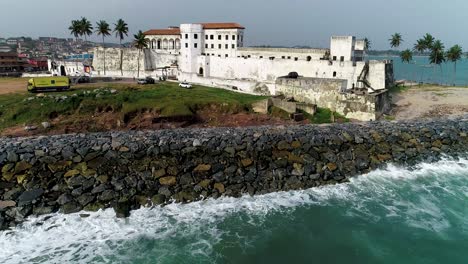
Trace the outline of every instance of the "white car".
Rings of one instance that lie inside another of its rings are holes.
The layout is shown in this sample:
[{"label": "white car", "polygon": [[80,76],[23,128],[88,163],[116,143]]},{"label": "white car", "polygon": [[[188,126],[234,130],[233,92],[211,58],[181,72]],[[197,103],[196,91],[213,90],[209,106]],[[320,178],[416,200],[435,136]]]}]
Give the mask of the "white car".
[{"label": "white car", "polygon": [[189,89],[193,87],[192,86],[190,83],[185,82],[181,82],[180,84],[179,82],[179,87],[185,88]]}]

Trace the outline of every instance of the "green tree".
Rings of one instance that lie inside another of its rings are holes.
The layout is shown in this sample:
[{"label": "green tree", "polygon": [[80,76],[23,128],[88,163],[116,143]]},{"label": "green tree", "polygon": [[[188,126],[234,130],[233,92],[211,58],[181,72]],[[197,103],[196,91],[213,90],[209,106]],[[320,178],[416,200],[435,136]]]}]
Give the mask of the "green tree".
[{"label": "green tree", "polygon": [[[435,40],[437,41],[434,41],[431,48],[431,52],[429,58],[430,63],[433,64],[435,65],[433,66],[439,65],[442,76],[443,74],[442,68],[441,64],[446,60],[444,51],[445,47],[443,43],[439,40]],[[435,72],[435,68],[434,66],[434,70]]]},{"label": "green tree", "polygon": [[398,48],[401,44],[403,41],[402,37],[400,33],[396,33],[392,35],[390,39],[389,38],[391,48]]},{"label": "green tree", "polygon": [[413,54],[411,50],[409,49],[405,49],[407,50],[402,51],[400,55],[400,57],[402,61],[402,62],[406,63],[410,63],[411,62],[413,58]]},{"label": "green tree", "polygon": [[76,40],[77,40],[81,33],[80,28],[80,21],[78,20],[72,20],[71,23],[70,27],[68,28],[70,32],[70,34],[74,36]]},{"label": "green tree", "polygon": [[88,36],[92,35],[93,31],[93,27],[91,23],[87,18],[83,17],[82,17],[80,21],[80,35],[85,37],[85,41],[87,42],[87,36]]},{"label": "green tree", "polygon": [[[113,25],[115,26],[114,31],[116,35],[119,39],[120,45],[122,48],[122,41],[128,34],[129,29],[127,24],[123,19],[119,19],[116,24]],[[123,50],[120,50],[120,66],[121,74],[123,77]]]},{"label": "green tree", "polygon": [[140,65],[140,61],[141,51],[146,48],[148,48],[148,43],[149,41],[141,30],[135,35],[134,36],[134,47],[138,49],[138,69],[137,76],[139,79]]},{"label": "green tree", "polygon": [[123,19],[119,19],[115,25],[114,23],[115,29],[114,27],[114,32],[117,38],[119,38],[120,45],[122,46],[122,40],[126,37],[124,36],[128,36],[129,29],[127,24]]},{"label": "green tree", "polygon": [[102,20],[96,23],[97,27],[96,31],[97,35],[101,35],[102,36],[102,40],[104,55],[104,61],[103,59],[104,65],[104,75],[106,75],[106,58],[105,41],[105,37],[111,35],[111,30],[109,24],[105,21]]},{"label": "green tree", "polygon": [[364,39],[364,56],[366,55],[367,51],[369,51],[371,47],[372,43],[367,37],[365,38]]},{"label": "green tree", "polygon": [[458,61],[460,60],[463,54],[462,46],[456,45],[452,47],[447,51],[446,56],[447,60],[453,62],[454,64],[454,69],[453,82],[455,85],[456,80],[456,76],[457,62]]},{"label": "green tree", "polygon": [[423,40],[426,50],[431,50],[433,45],[435,41],[435,39],[431,34],[427,33],[426,34],[423,38]]},{"label": "green tree", "polygon": [[419,53],[420,55],[424,53],[426,50],[427,49],[426,44],[424,40],[425,39],[418,39],[413,48],[413,50]]}]

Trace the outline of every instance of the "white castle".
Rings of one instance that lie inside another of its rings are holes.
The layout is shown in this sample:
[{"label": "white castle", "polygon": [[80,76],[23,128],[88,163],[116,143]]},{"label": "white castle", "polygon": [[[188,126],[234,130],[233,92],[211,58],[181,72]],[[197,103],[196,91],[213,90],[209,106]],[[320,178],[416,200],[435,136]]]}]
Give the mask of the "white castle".
[{"label": "white castle", "polygon": [[[329,49],[264,48],[260,47],[244,47],[244,27],[237,23],[195,23],[160,29],[154,29],[144,32],[149,42],[149,47],[141,52],[134,48],[106,48],[106,76],[117,77],[162,77],[215,87],[228,88],[254,94],[274,95],[281,93],[301,94],[303,92],[287,88],[282,78],[292,72],[297,72],[303,80],[315,83],[313,89],[324,89],[332,84],[341,93],[356,91],[363,93],[378,93],[393,84],[393,65],[391,61],[365,61],[365,42],[352,36],[332,36]],[[98,47],[94,52],[93,66],[95,70],[94,75],[104,76],[104,50]],[[320,105],[320,100],[332,101],[315,96],[306,101]],[[303,88],[308,85],[306,81],[296,84]],[[325,106],[333,107],[328,102]],[[140,63],[137,59],[140,52]]]}]

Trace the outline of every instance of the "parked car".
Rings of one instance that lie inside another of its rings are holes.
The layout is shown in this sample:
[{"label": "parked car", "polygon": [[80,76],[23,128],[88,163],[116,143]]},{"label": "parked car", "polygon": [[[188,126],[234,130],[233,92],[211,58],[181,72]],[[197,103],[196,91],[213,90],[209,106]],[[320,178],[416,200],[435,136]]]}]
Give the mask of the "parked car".
[{"label": "parked car", "polygon": [[188,89],[192,88],[192,85],[190,83],[186,82],[181,82],[180,84],[179,82],[179,87],[185,88]]},{"label": "parked car", "polygon": [[145,84],[153,84],[155,83],[155,79],[154,79],[151,77],[147,77],[145,78],[141,78],[137,80],[137,83],[140,84],[144,85]]}]

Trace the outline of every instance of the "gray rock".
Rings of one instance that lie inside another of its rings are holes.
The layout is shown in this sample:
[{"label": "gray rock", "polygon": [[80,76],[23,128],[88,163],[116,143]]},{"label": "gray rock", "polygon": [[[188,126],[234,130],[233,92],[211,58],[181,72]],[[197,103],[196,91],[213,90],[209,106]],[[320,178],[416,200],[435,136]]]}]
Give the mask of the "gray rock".
[{"label": "gray rock", "polygon": [[18,206],[21,206],[28,205],[32,203],[37,199],[41,197],[44,192],[44,190],[42,189],[33,189],[35,190],[26,191],[21,194],[18,198]]}]

